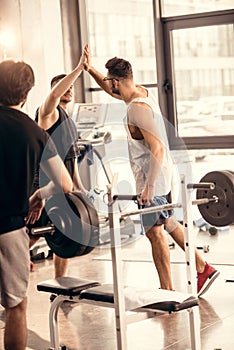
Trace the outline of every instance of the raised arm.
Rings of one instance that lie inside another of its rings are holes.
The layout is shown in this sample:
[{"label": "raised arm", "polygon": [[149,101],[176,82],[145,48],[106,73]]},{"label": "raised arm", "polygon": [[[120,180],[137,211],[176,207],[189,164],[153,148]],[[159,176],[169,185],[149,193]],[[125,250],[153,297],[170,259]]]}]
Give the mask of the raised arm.
[{"label": "raised arm", "polygon": [[103,80],[105,76],[94,68],[91,63],[91,57],[88,44],[87,44],[84,49],[85,60],[84,63],[84,68],[94,79],[101,88],[107,93],[113,97],[122,100],[121,96],[118,95],[113,93],[108,82],[109,81],[103,81]]},{"label": "raised arm", "polygon": [[48,124],[53,124],[57,121],[58,117],[58,112],[56,108],[60,102],[60,98],[70,89],[74,82],[79,76],[84,68],[84,64],[85,56],[84,51],[80,58],[78,65],[68,74],[55,85],[51,90],[49,94],[46,98],[43,104],[40,106],[38,116],[38,125],[44,129],[47,129],[51,126]]}]

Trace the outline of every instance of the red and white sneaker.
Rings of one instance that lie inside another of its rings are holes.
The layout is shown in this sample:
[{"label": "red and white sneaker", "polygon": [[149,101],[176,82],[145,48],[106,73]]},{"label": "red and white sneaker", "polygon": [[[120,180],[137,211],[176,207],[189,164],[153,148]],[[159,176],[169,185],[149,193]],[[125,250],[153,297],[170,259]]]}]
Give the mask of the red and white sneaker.
[{"label": "red and white sneaker", "polygon": [[197,273],[197,289],[198,297],[199,297],[205,293],[209,288],[216,278],[219,276],[220,272],[218,271],[213,267],[207,263],[206,264],[204,270],[202,273]]}]

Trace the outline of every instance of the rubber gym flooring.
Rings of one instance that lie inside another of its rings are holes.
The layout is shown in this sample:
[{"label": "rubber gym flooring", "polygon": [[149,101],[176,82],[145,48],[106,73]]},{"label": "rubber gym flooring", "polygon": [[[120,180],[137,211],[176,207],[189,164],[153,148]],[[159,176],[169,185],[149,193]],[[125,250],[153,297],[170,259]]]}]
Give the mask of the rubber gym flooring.
[{"label": "rubber gym flooring", "polygon": [[[213,285],[199,301],[199,310],[201,325],[201,336],[202,350],[234,350],[233,334],[234,330],[234,282],[226,282],[226,279],[234,279],[234,226],[223,231],[218,231],[217,235],[212,236],[207,232],[194,227],[194,233],[196,237],[196,244],[200,246],[206,244],[210,249],[208,253],[201,251],[206,260],[211,263],[220,271],[220,275]],[[116,342],[114,310],[86,304],[64,303],[59,312],[59,324],[61,344],[65,344],[68,350],[117,350]],[[128,350],[183,350],[190,349],[188,312],[184,310],[170,315],[166,314],[128,325],[127,330]],[[27,350],[44,350],[49,349],[49,324],[48,319],[50,303],[48,293],[38,292],[36,286],[38,282],[48,279],[53,278],[53,262],[51,257],[44,259],[34,259],[35,267],[34,272],[30,272],[30,281],[28,299],[28,339]],[[123,242],[122,250],[124,278],[127,285],[148,288],[158,288],[159,284],[157,275],[151,257],[150,246],[146,237],[137,233],[132,238]],[[102,283],[112,283],[112,273],[109,244],[98,247],[87,256],[72,258],[69,264],[69,276],[97,280]],[[171,263],[174,286],[176,290],[186,292],[186,270],[183,252],[177,247],[170,249],[171,255]],[[3,349],[4,311],[0,307],[0,349]]]}]

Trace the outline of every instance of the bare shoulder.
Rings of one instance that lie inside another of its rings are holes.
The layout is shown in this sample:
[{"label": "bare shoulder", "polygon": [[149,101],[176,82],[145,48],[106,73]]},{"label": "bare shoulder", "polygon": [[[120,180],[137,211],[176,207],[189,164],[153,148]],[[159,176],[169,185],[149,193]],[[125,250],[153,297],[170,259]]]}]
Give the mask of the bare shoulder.
[{"label": "bare shoulder", "polygon": [[131,106],[133,109],[139,107],[139,108],[143,108],[146,109],[151,110],[151,106],[146,102],[140,101],[133,101],[131,105]]},{"label": "bare shoulder", "polygon": [[[142,99],[142,98],[144,99],[148,97],[148,90],[144,87],[140,85],[136,85],[137,89],[137,92],[134,98],[135,99]],[[138,105],[143,107],[143,106],[147,108],[149,108],[148,104],[146,103],[148,102],[134,100],[133,103],[135,106]]]},{"label": "bare shoulder", "polygon": [[147,89],[144,87],[140,85],[136,85],[139,95],[139,97],[143,98],[147,98],[149,94]]}]

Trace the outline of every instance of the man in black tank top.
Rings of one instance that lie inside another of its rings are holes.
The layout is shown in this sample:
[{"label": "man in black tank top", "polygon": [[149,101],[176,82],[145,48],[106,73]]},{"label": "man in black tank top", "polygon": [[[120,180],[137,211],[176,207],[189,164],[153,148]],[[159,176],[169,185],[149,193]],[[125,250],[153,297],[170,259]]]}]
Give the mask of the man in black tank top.
[{"label": "man in black tank top", "polygon": [[[51,90],[44,102],[38,109],[36,113],[36,121],[40,127],[48,132],[51,136],[56,146],[58,153],[63,160],[66,167],[73,180],[73,190],[83,190],[78,171],[76,148],[75,144],[78,138],[78,134],[74,123],[67,113],[66,110],[68,103],[72,101],[73,90],[72,90],[74,81],[77,79],[83,70],[84,55],[83,53],[78,64],[73,71],[68,74],[61,74],[54,77],[51,81]],[[68,260],[54,255],[55,278],[66,276],[68,265]],[[49,180],[46,176],[40,174],[40,180],[38,171],[35,176],[34,185],[34,190],[39,186],[47,184]],[[30,243],[30,248],[38,240],[35,238],[31,238]]]}]

